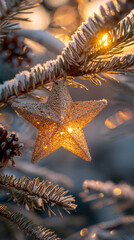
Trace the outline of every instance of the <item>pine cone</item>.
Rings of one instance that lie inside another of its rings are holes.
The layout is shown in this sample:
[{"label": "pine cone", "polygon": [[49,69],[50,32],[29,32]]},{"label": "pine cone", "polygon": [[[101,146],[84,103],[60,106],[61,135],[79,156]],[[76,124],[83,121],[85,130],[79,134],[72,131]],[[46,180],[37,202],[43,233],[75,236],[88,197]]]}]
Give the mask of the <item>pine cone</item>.
[{"label": "pine cone", "polygon": [[15,166],[15,163],[13,157],[16,156],[21,156],[22,154],[20,150],[23,146],[23,144],[22,143],[18,143],[18,138],[15,133],[8,135],[8,131],[1,125],[0,126],[0,168],[4,167],[8,164],[9,160],[12,162],[12,166]]},{"label": "pine cone", "polygon": [[0,46],[0,52],[2,56],[3,61],[5,62],[9,62],[12,66],[19,67],[23,67],[32,62],[32,52],[31,48],[28,47],[24,42],[24,37],[15,35],[14,33],[10,33],[6,35],[6,36],[3,40]]}]

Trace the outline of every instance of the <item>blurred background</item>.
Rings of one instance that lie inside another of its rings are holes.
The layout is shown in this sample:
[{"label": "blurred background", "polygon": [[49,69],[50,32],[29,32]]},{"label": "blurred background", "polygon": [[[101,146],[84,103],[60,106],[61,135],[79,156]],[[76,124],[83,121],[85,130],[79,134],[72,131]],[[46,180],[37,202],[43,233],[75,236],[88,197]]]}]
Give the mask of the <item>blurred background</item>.
[{"label": "blurred background", "polygon": [[[91,153],[92,159],[90,163],[83,160],[65,149],[61,148],[34,166],[30,162],[37,134],[37,130],[26,121],[18,116],[12,109],[10,103],[0,109],[0,122],[7,128],[9,132],[17,132],[20,140],[25,144],[22,157],[16,159],[16,167],[9,166],[0,171],[4,173],[12,174],[18,177],[25,176],[33,178],[38,176],[42,179],[47,179],[56,183],[69,189],[69,193],[75,196],[78,206],[76,211],[70,215],[62,211],[64,217],[63,219],[59,216],[48,218],[47,212],[36,212],[32,213],[25,208],[22,212],[37,223],[55,230],[59,237],[65,238],[82,229],[92,224],[111,219],[118,216],[118,212],[114,211],[112,207],[107,207],[98,210],[92,209],[89,203],[83,203],[79,195],[82,190],[82,184],[85,179],[91,179],[103,181],[111,180],[116,183],[121,182],[125,182],[134,185],[134,180],[133,176],[134,168],[134,129],[133,124],[134,122],[133,95],[121,88],[117,88],[109,83],[103,83],[102,86],[95,86],[87,80],[75,79],[80,83],[84,84],[89,90],[78,88],[68,87],[70,93],[74,101],[98,100],[105,98],[108,100],[109,104],[93,121],[84,128],[84,133]],[[55,0],[45,0],[38,8],[32,9],[33,13],[28,16],[32,22],[19,22],[23,28],[42,31],[50,34],[61,41],[61,46],[66,45],[79,26],[89,15],[92,16],[93,12],[98,12],[99,6],[105,0]],[[4,46],[1,47],[0,62],[0,83],[12,78],[21,71],[28,70],[36,64],[45,62],[56,58],[56,51],[46,48],[38,43],[27,38],[23,40],[26,45],[27,51],[20,61],[15,50],[18,39],[13,35],[9,35],[10,42],[5,40]],[[22,240],[26,237],[14,227],[0,219],[0,239],[5,240]],[[29,94],[20,98],[19,101],[28,101],[26,102],[40,101],[40,90],[35,90],[32,96]],[[115,76],[119,80],[132,85],[133,74]],[[50,90],[48,88],[43,90],[43,99],[47,100]],[[3,202],[9,198],[1,194],[0,201]],[[132,53],[134,49],[132,46],[124,51]],[[9,202],[9,207],[12,203],[12,208],[19,209],[13,202]],[[20,43],[24,38],[19,38]]]}]

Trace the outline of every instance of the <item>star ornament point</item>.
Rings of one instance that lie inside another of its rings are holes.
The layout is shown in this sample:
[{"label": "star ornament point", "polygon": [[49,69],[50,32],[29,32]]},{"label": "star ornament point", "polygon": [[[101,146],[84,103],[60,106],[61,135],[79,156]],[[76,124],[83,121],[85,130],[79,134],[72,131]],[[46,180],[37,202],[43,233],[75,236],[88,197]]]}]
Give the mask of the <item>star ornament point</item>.
[{"label": "star ornament point", "polygon": [[36,163],[49,155],[53,152],[62,147],[68,150],[87,161],[91,161],[91,156],[85,139],[84,134],[82,129],[107,105],[107,101],[105,99],[97,101],[81,101],[73,102],[71,97],[65,85],[63,80],[55,82],[53,88],[49,95],[47,103],[13,103],[12,107],[16,112],[32,124],[38,131],[38,133],[32,157],[32,163]]}]

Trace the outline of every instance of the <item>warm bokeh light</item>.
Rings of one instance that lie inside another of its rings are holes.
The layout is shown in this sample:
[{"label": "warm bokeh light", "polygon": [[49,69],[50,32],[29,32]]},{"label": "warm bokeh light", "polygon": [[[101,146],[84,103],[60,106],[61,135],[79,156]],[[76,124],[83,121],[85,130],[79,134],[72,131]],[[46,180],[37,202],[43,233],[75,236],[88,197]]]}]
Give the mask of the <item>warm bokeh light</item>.
[{"label": "warm bokeh light", "polygon": [[83,184],[84,188],[86,188],[88,184],[87,180],[85,180]]},{"label": "warm bokeh light", "polygon": [[90,236],[95,239],[97,235],[95,234],[97,233],[94,233]]},{"label": "warm bokeh light", "polygon": [[114,195],[117,196],[121,195],[122,194],[122,190],[119,188],[115,188],[113,191]]},{"label": "warm bokeh light", "polygon": [[80,1],[76,0],[78,1],[78,6],[79,12],[81,16],[83,19],[84,20],[90,16],[91,17],[93,16],[94,12],[98,14],[99,12],[99,8],[101,4],[105,5],[103,4],[109,0],[99,0],[99,3],[98,0],[90,0],[92,1],[86,0],[78,0]]},{"label": "warm bokeh light", "polygon": [[57,1],[51,0],[44,0],[45,3],[48,3],[46,4],[53,8],[58,8],[62,5],[66,4],[70,1],[68,0],[55,0]]},{"label": "warm bokeh light", "polygon": [[54,36],[59,39],[66,45],[67,45],[70,39],[71,38],[67,35],[62,33],[59,33]]},{"label": "warm bokeh light", "polygon": [[87,228],[83,228],[82,230],[81,228],[80,235],[81,237],[85,237],[87,235],[88,231],[88,229]]},{"label": "warm bokeh light", "polygon": [[70,132],[72,132],[72,128],[70,126],[68,129],[68,132],[72,133]]},{"label": "warm bokeh light", "polygon": [[108,44],[108,34],[106,33],[102,38],[102,40],[98,40],[100,41],[98,42],[104,46],[107,46]]},{"label": "warm bokeh light", "polygon": [[106,119],[105,122],[105,126],[110,129],[113,129],[127,121],[131,120],[133,118],[133,114],[131,110],[127,109],[122,110],[124,111],[120,111]]},{"label": "warm bokeh light", "polygon": [[27,16],[30,20],[29,22],[21,21],[21,26],[25,28],[40,30],[43,30],[47,28],[50,22],[50,15],[48,11],[46,10],[45,9],[45,8],[40,5],[38,7],[34,8],[30,14],[28,13],[27,12]]},{"label": "warm bokeh light", "polygon": [[46,146],[48,145],[44,146],[44,150],[45,149],[49,148]]},{"label": "warm bokeh light", "polygon": [[51,33],[57,38],[61,40],[66,46],[68,42],[71,38],[71,35],[75,32],[78,27],[80,23],[79,20],[79,16],[77,11],[75,7],[67,5],[61,7],[56,10],[52,19],[52,23],[50,29]]},{"label": "warm bokeh light", "polygon": [[115,231],[113,230],[111,230],[110,233],[111,235],[115,235]]},{"label": "warm bokeh light", "polygon": [[44,55],[46,51],[45,47],[38,43],[26,38],[25,41],[25,42],[29,47],[30,45],[30,47],[35,55],[37,54],[41,54],[44,53]]}]

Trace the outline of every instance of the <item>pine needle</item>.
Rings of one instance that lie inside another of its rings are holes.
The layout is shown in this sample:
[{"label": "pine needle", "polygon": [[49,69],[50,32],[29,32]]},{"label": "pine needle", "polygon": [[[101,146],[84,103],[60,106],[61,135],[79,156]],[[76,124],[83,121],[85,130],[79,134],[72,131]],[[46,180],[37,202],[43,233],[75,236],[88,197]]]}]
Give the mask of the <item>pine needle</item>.
[{"label": "pine needle", "polygon": [[21,20],[26,21],[28,21],[28,18],[20,17],[15,16],[18,14],[25,13],[26,15],[27,11],[26,13],[25,11],[30,9],[36,6],[38,6],[36,5],[42,1],[38,0],[13,0],[15,1],[7,0],[0,0],[0,42],[4,36],[6,32],[13,30],[17,30],[21,28],[18,28],[17,23],[11,23],[11,21],[17,21],[17,22]]},{"label": "pine needle", "polygon": [[30,236],[31,236],[36,240],[59,240],[59,238],[50,230],[44,227],[40,226],[38,226],[35,224],[30,220],[29,220],[21,214],[17,212],[8,211],[6,206],[4,205],[0,205],[0,216],[8,220],[14,224],[21,230]]},{"label": "pine needle", "polygon": [[23,178],[18,179],[13,176],[3,175],[5,174],[0,174],[0,187],[6,191],[7,192],[9,192],[14,199],[16,203],[22,204],[24,203],[28,205],[28,206],[31,210],[41,208],[45,210],[44,206],[45,204],[48,208],[48,213],[51,214],[51,213],[55,215],[55,213],[51,210],[52,206],[56,205],[66,210],[67,211],[71,211],[76,209],[75,199],[70,195],[66,195],[68,191],[65,191],[64,188],[57,186],[59,185],[53,186],[51,182],[45,181],[39,182],[39,178],[35,178],[32,180],[29,178],[21,177]]}]

